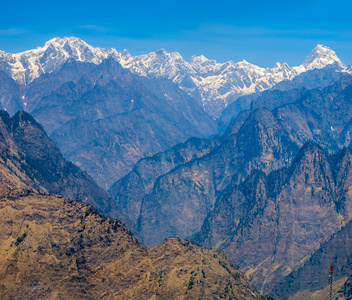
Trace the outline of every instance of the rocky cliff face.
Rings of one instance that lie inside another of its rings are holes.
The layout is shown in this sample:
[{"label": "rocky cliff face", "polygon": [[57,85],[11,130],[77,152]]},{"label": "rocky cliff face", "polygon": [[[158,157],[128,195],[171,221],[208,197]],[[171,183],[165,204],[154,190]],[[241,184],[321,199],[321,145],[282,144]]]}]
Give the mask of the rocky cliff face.
[{"label": "rocky cliff face", "polygon": [[[340,155],[339,166],[325,154],[321,148],[313,144],[307,144],[302,149],[290,167],[273,172],[267,176],[263,173],[253,173],[243,184],[233,186],[220,200],[218,205],[208,216],[199,235],[196,239],[201,245],[220,249],[232,259],[240,263],[245,268],[252,281],[265,293],[271,292],[273,282],[297,268],[324,242],[333,234],[339,231],[344,224],[350,220],[352,215],[351,200],[347,191],[352,186],[352,182],[348,175],[351,171],[350,167],[346,167],[341,161],[351,161],[351,151],[347,149]],[[337,178],[343,173],[344,180]]]},{"label": "rocky cliff face", "polygon": [[[329,240],[323,243],[299,269],[292,271],[289,275],[277,282],[273,288],[272,293],[276,299],[288,299],[294,296],[298,291],[307,290],[312,292],[324,288],[328,283],[329,265],[334,264],[334,281],[344,278],[348,278],[344,285],[342,291],[346,299],[351,299],[351,293],[350,286],[351,279],[350,279],[352,271],[351,266],[352,253],[351,248],[351,221],[345,227],[335,234],[331,236]],[[333,289],[337,292],[336,288]]]},{"label": "rocky cliff face", "polygon": [[[341,221],[343,228],[339,231],[329,237],[327,241],[321,244],[319,248],[311,255],[309,259],[303,262],[298,269],[293,271],[286,277],[277,282],[273,288],[273,294],[280,299],[286,299],[294,295],[299,291],[306,290],[315,291],[321,289],[326,286],[328,275],[328,267],[333,263],[335,273],[334,275],[335,281],[343,278],[350,277],[352,272],[351,265],[352,253],[351,242],[351,236],[352,224],[350,220],[351,216],[351,166],[352,155],[350,149],[344,149],[335,155],[330,157],[330,163],[332,166],[333,186],[333,190],[332,198],[334,202],[336,211]],[[342,291],[347,300],[350,296],[350,284],[351,280],[349,278],[346,282]],[[324,225],[321,230],[325,230]]]},{"label": "rocky cliff face", "polygon": [[221,140],[220,138],[208,139],[202,139],[192,138],[184,143],[176,146],[165,152],[158,153],[152,157],[148,157],[140,160],[135,166],[131,172],[126,176],[114,184],[109,191],[109,194],[114,198],[116,205],[122,208],[130,217],[133,222],[137,223],[140,212],[142,200],[144,196],[152,191],[157,179],[177,167],[187,163],[193,159],[201,157],[209,153],[220,144]]}]

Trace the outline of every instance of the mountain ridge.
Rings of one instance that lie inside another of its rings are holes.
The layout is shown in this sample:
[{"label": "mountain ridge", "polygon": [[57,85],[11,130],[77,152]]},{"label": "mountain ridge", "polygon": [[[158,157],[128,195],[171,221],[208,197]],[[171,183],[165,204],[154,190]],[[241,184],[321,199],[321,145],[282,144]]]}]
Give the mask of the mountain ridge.
[{"label": "mountain ridge", "polygon": [[[261,107],[248,112],[244,111],[228,126],[224,134],[211,144],[209,140],[194,141],[198,148],[189,141],[187,145],[178,145],[179,149],[170,149],[169,153],[186,151],[191,148],[189,155],[192,159],[183,159],[186,155],[182,155],[180,160],[168,165],[170,169],[161,168],[169,154],[165,153],[141,160],[136,166],[136,170],[124,177],[111,188],[110,194],[124,211],[133,211],[133,220],[139,212],[137,227],[147,244],[156,244],[165,236],[191,237],[197,229],[205,226],[204,232],[211,232],[204,224],[207,217],[218,208],[220,212],[218,217],[219,223],[227,217],[235,229],[237,225],[238,218],[232,218],[230,213],[236,211],[231,206],[220,210],[219,205],[222,197],[231,191],[231,187],[243,184],[243,189],[250,195],[257,193],[258,204],[253,213],[261,211],[261,205],[265,204],[264,198],[270,200],[268,211],[281,201],[275,198],[291,173],[284,169],[295,164],[299,157],[295,159],[302,151],[313,149],[311,156],[320,158],[297,171],[302,177],[297,176],[297,196],[303,204],[309,206],[306,201],[311,195],[317,202],[316,209],[320,209],[319,195],[324,194],[324,198],[331,190],[328,183],[322,188],[318,181],[327,176],[330,181],[335,180],[334,172],[343,173],[328,163],[324,153],[334,154],[342,148],[351,146],[350,138],[352,113],[351,105],[352,85],[352,77],[346,75],[333,84],[324,88],[308,90],[304,88],[300,91],[275,91],[279,105],[271,110]],[[255,243],[247,248],[236,244],[225,254],[233,259],[249,254],[246,259],[259,258]],[[270,282],[275,274],[265,277],[270,268],[265,269],[269,264],[269,260],[262,268],[252,267],[253,281],[261,287],[265,278],[268,278],[263,290],[269,293],[265,286],[270,287]],[[341,209],[340,215],[346,207],[346,223],[349,217],[348,213],[349,201],[343,201],[344,185],[338,191],[340,198],[328,203]],[[232,240],[224,237],[203,245],[224,250]],[[239,192],[232,197],[251,209],[254,197],[250,199],[240,196],[245,193]],[[262,228],[262,224],[255,224],[253,231],[250,226],[244,230],[253,232],[253,238],[260,233],[254,229]],[[335,214],[333,227],[329,228],[334,232],[341,225]],[[278,211],[272,211],[272,215],[267,218],[275,229],[275,215]],[[255,241],[239,235],[237,242],[251,243]],[[306,192],[302,187],[315,180],[318,182],[317,187],[308,187]],[[312,166],[320,166],[320,161],[324,161],[325,168],[314,171]],[[292,194],[286,189],[282,192],[288,200]],[[321,146],[303,146],[308,142],[313,141]],[[270,188],[266,183],[266,176],[270,176]],[[224,225],[218,230],[225,232],[228,227]],[[251,185],[258,187],[255,191],[250,190]],[[142,174],[137,173],[138,168],[143,168]],[[302,194],[306,194],[307,199],[299,198]],[[291,182],[292,191],[296,186]],[[263,248],[268,247],[263,240]],[[135,195],[129,191],[138,191]],[[287,272],[282,268],[277,271]]]},{"label": "mountain ridge", "polygon": [[35,83],[34,90],[43,85],[55,85],[56,89],[46,91],[47,95],[37,100],[33,98],[27,104],[33,109],[32,114],[45,128],[53,139],[60,147],[65,156],[81,166],[94,177],[100,186],[107,188],[119,178],[128,172],[140,158],[162,151],[193,136],[206,137],[216,133],[216,125],[214,120],[200,107],[196,101],[171,81],[164,79],[153,79],[136,75],[125,69],[116,61],[111,58],[105,60],[99,65],[74,61],[67,62],[55,73],[51,73],[38,78],[30,86]]},{"label": "mountain ridge", "polygon": [[351,72],[349,67],[345,66],[331,49],[322,45],[317,45],[310,53],[300,66],[292,67],[285,63],[277,63],[271,68],[264,68],[251,64],[244,60],[236,63],[231,61],[222,63],[207,59],[204,55],[193,56],[187,63],[177,51],[167,52],[163,49],[147,54],[132,57],[126,49],[120,53],[112,48],[94,48],[76,37],[55,38],[46,42],[44,46],[36,49],[14,54],[0,52],[0,68],[20,84],[28,84],[41,75],[52,72],[63,64],[67,59],[72,58],[84,62],[101,63],[103,59],[111,57],[133,73],[143,76],[150,76],[158,78],[165,78],[171,80],[190,95],[199,101],[206,111],[214,117],[220,116],[221,111],[240,96],[269,89],[276,84],[284,80],[290,80],[302,73],[315,68],[320,69],[333,64],[338,71]]}]

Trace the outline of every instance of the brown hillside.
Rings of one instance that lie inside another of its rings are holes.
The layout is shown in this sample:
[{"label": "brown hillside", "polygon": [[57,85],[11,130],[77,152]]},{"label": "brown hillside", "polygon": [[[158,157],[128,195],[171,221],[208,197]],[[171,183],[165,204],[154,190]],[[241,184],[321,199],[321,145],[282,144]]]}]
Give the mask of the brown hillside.
[{"label": "brown hillside", "polygon": [[175,239],[168,239],[158,246],[150,248],[140,246],[136,240],[130,236],[122,224],[109,218],[103,218],[90,206],[80,202],[66,202],[63,197],[55,195],[45,195],[26,189],[17,189],[8,193],[0,199],[0,285],[0,299],[220,299],[255,299],[256,295],[246,278],[221,255],[214,251],[202,249],[186,241]]}]

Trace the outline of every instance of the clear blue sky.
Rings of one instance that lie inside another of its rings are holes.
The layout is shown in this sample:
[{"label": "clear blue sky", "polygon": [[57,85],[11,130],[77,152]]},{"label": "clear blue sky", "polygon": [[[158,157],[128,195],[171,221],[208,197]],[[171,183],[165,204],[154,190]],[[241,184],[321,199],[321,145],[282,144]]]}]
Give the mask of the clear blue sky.
[{"label": "clear blue sky", "polygon": [[94,46],[113,47],[120,51],[126,49],[133,55],[143,54],[163,48],[168,51],[176,50],[187,60],[193,55],[203,54],[220,62],[231,60],[236,61],[245,60],[264,67],[271,66],[278,61],[296,65],[300,64],[312,48],[318,43],[331,47],[345,64],[352,63],[352,1],[302,0],[253,0],[241,1],[203,0],[146,1],[128,0],[102,1],[63,0],[56,3],[49,1],[2,1],[0,15],[0,49],[12,53],[23,51],[43,45],[45,41],[54,37],[75,36]]}]

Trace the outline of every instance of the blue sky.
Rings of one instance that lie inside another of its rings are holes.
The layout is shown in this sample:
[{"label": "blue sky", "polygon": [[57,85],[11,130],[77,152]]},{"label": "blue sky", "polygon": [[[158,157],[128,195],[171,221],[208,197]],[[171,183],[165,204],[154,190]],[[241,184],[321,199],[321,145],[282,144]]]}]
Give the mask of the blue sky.
[{"label": "blue sky", "polygon": [[141,1],[133,0],[97,1],[65,0],[54,3],[50,1],[21,1],[7,1],[1,5],[0,20],[0,49],[7,52],[15,53],[40,46],[53,37],[77,36],[93,46],[113,47],[120,51],[126,49],[133,55],[143,54],[163,48],[168,51],[176,50],[187,60],[193,55],[203,54],[207,57],[222,62],[230,60],[239,61],[243,59],[264,67],[272,66],[278,61],[296,65],[300,64],[312,48],[319,43],[331,47],[345,64],[352,63],[352,1],[303,0],[230,1],[186,0],[172,1]]}]

